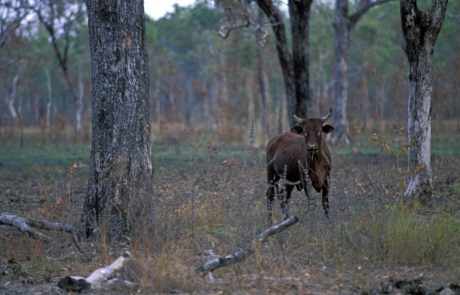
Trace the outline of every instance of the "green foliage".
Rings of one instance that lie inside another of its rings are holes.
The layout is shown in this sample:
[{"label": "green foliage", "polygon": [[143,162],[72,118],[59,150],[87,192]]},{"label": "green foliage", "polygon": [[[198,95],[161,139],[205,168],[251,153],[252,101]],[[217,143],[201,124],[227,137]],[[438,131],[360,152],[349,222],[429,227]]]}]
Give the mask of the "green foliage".
[{"label": "green foliage", "polygon": [[452,185],[452,191],[455,193],[460,193],[460,182],[454,182]]},{"label": "green foliage", "polygon": [[[148,41],[153,41],[153,46],[163,47],[169,59],[181,69],[185,74],[190,75],[200,73],[202,63],[206,63],[204,59],[209,56],[208,46],[212,46],[212,44],[217,37],[214,32],[216,24],[222,16],[218,11],[208,8],[205,3],[195,5],[192,9],[176,6],[175,11],[166,17],[154,22],[155,34],[155,39]],[[153,60],[159,57],[154,55]]]}]

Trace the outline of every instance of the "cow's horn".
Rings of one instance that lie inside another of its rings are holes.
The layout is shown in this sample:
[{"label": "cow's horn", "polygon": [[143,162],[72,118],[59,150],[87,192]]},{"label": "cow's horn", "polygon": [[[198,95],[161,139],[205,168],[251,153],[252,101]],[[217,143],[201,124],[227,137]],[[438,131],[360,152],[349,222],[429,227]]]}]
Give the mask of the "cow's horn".
[{"label": "cow's horn", "polygon": [[332,112],[332,108],[331,107],[329,113],[322,117],[322,121],[323,123],[327,121],[330,117]]},{"label": "cow's horn", "polygon": [[295,115],[295,113],[293,113],[293,117],[295,122],[299,124],[301,124],[303,121],[304,120]]}]

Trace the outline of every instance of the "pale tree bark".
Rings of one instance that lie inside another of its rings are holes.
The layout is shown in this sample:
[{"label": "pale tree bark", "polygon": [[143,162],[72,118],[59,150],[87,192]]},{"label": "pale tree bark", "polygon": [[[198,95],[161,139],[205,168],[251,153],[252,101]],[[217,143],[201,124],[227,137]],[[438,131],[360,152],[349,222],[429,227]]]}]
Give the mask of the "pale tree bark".
[{"label": "pale tree bark", "polygon": [[225,54],[222,50],[219,54],[219,64],[220,68],[219,72],[220,74],[219,89],[219,101],[220,99],[219,107],[216,124],[218,129],[224,127],[222,126],[227,126],[229,118],[229,104],[230,104],[228,79],[227,66],[227,62],[225,58]]},{"label": "pale tree bark", "polygon": [[83,130],[82,117],[84,109],[84,95],[85,93],[81,67],[78,67],[78,92],[75,103],[75,118],[76,122],[75,123],[77,134],[75,140],[78,140]]},{"label": "pale tree bark", "polygon": [[409,174],[408,183],[403,200],[416,199],[426,204],[431,200],[432,190],[431,145],[431,112],[432,90],[432,57],[435,43],[444,19],[447,7],[447,0],[433,0],[431,8],[427,12],[419,11],[416,0],[401,0],[400,7],[402,27],[405,43],[404,48],[409,64],[408,111],[408,166]]},{"label": "pale tree bark", "polygon": [[150,133],[148,60],[145,45],[145,31],[144,8],[142,0],[124,1],[100,0],[88,0],[88,22],[92,71],[92,144],[88,188],[82,215],[82,226],[86,236],[105,233],[99,232],[101,225],[112,237],[119,238],[130,234],[138,218],[144,214],[151,216],[153,193],[153,168],[151,158],[151,146]]},{"label": "pale tree bark", "polygon": [[[176,109],[176,97],[174,88],[175,80],[173,75],[170,75],[168,79],[168,99],[170,104],[173,109]],[[177,121],[181,118],[172,118]]]},{"label": "pale tree bark", "polygon": [[263,133],[263,142],[265,143],[265,139],[270,137],[270,124],[268,118],[268,111],[270,107],[271,98],[268,89],[268,81],[265,68],[264,55],[263,49],[258,47],[257,52],[257,61],[258,67],[257,71],[258,71],[257,75],[259,90],[259,97],[260,113],[261,129]]},{"label": "pale tree bark", "polygon": [[9,90],[7,95],[6,98],[6,102],[14,125],[18,124],[19,116],[18,118],[18,113],[14,105],[15,101],[16,101],[17,91],[17,86],[19,78],[19,73],[14,76],[11,86],[11,89]]},{"label": "pale tree bark", "polygon": [[[265,143],[266,139],[270,137],[270,126],[268,116],[269,105],[271,101],[270,94],[268,87],[269,86],[265,66],[265,57],[263,47],[257,46],[256,52],[257,58],[257,75],[259,90],[259,94],[260,98],[259,102],[260,108],[260,114],[261,128],[263,135],[263,143]],[[262,22],[262,14],[258,13],[257,18],[258,16],[259,22]]]},{"label": "pale tree bark", "polygon": [[253,91],[252,92],[253,87],[252,83],[254,82],[248,77],[244,78],[245,82],[246,91],[248,99],[247,110],[247,120],[248,140],[249,148],[252,149],[256,147],[258,145],[256,141],[257,136],[256,123],[256,118],[255,97]]},{"label": "pale tree bark", "polygon": [[280,134],[282,133],[284,129],[284,125],[283,123],[285,115],[287,101],[285,100],[279,99],[277,100],[276,111],[276,131],[279,135]]},{"label": "pale tree bark", "polygon": [[194,80],[190,77],[186,79],[185,86],[185,92],[183,96],[184,101],[183,102],[183,109],[184,113],[183,115],[184,123],[187,125],[191,124],[192,122],[193,115],[195,103],[195,95],[193,87]]},{"label": "pale tree bark", "polygon": [[49,69],[46,69],[47,84],[48,92],[48,98],[46,102],[45,119],[45,127],[48,128],[50,127],[51,107],[52,107],[52,86],[50,76]]},{"label": "pale tree bark", "polygon": [[333,114],[333,124],[335,128],[329,139],[332,144],[343,144],[348,145],[351,141],[349,133],[349,128],[347,118],[348,92],[348,51],[351,31],[362,16],[372,8],[393,0],[361,0],[357,3],[356,10],[351,14],[349,14],[349,0],[336,0],[336,13],[334,25],[335,35],[334,85]]},{"label": "pale tree bark", "polygon": [[336,14],[334,26],[335,32],[335,52],[334,81],[333,118],[334,131],[330,136],[330,142],[333,144],[341,143],[345,144],[349,144],[350,140],[347,120],[346,116],[346,112],[348,100],[348,80],[347,76],[348,72],[348,66],[347,57],[349,44],[350,24],[348,13],[348,0],[336,0]]},{"label": "pale tree bark", "polygon": [[44,118],[40,116],[40,127],[42,136],[41,140],[41,144],[44,145],[47,143],[49,134],[51,117],[52,103],[52,95],[53,97],[52,89],[52,85],[50,76],[50,72],[48,68],[45,68],[45,72],[47,88],[47,95],[44,100],[45,106],[44,114]]},{"label": "pale tree bark", "polygon": [[155,102],[155,106],[156,122],[158,125],[162,120],[162,114],[163,114],[161,106],[161,83],[160,76],[158,68],[157,67],[155,77],[157,78],[155,81],[155,89],[153,95],[153,101]]}]

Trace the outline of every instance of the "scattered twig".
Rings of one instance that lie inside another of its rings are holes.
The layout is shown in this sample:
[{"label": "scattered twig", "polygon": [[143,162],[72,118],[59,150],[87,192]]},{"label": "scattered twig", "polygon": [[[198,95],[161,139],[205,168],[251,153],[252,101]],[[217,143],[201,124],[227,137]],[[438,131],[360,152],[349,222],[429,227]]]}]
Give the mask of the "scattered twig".
[{"label": "scattered twig", "polygon": [[204,275],[218,268],[222,267],[243,261],[252,254],[253,254],[257,246],[263,243],[271,236],[282,231],[288,227],[298,222],[298,217],[292,216],[280,223],[274,225],[263,232],[256,237],[250,245],[244,248],[239,249],[231,254],[210,259],[196,270],[197,273]]},{"label": "scattered twig", "polygon": [[121,283],[125,286],[130,287],[136,285],[130,281],[122,280],[116,277],[116,273],[120,271],[125,267],[127,262],[132,259],[132,255],[127,251],[119,257],[111,264],[107,266],[97,269],[86,278],[79,276],[67,276],[58,282],[58,286],[62,289],[68,292],[80,292],[85,290],[94,289],[98,289],[110,286],[117,283]]}]

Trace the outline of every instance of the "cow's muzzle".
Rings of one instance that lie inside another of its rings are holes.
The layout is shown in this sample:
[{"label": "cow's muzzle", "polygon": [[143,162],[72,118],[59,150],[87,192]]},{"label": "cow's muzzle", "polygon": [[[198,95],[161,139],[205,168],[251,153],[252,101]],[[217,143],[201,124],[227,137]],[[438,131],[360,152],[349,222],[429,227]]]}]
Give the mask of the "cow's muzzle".
[{"label": "cow's muzzle", "polygon": [[316,144],[309,144],[308,143],[307,148],[309,151],[313,151],[313,152],[318,150],[318,148]]}]

